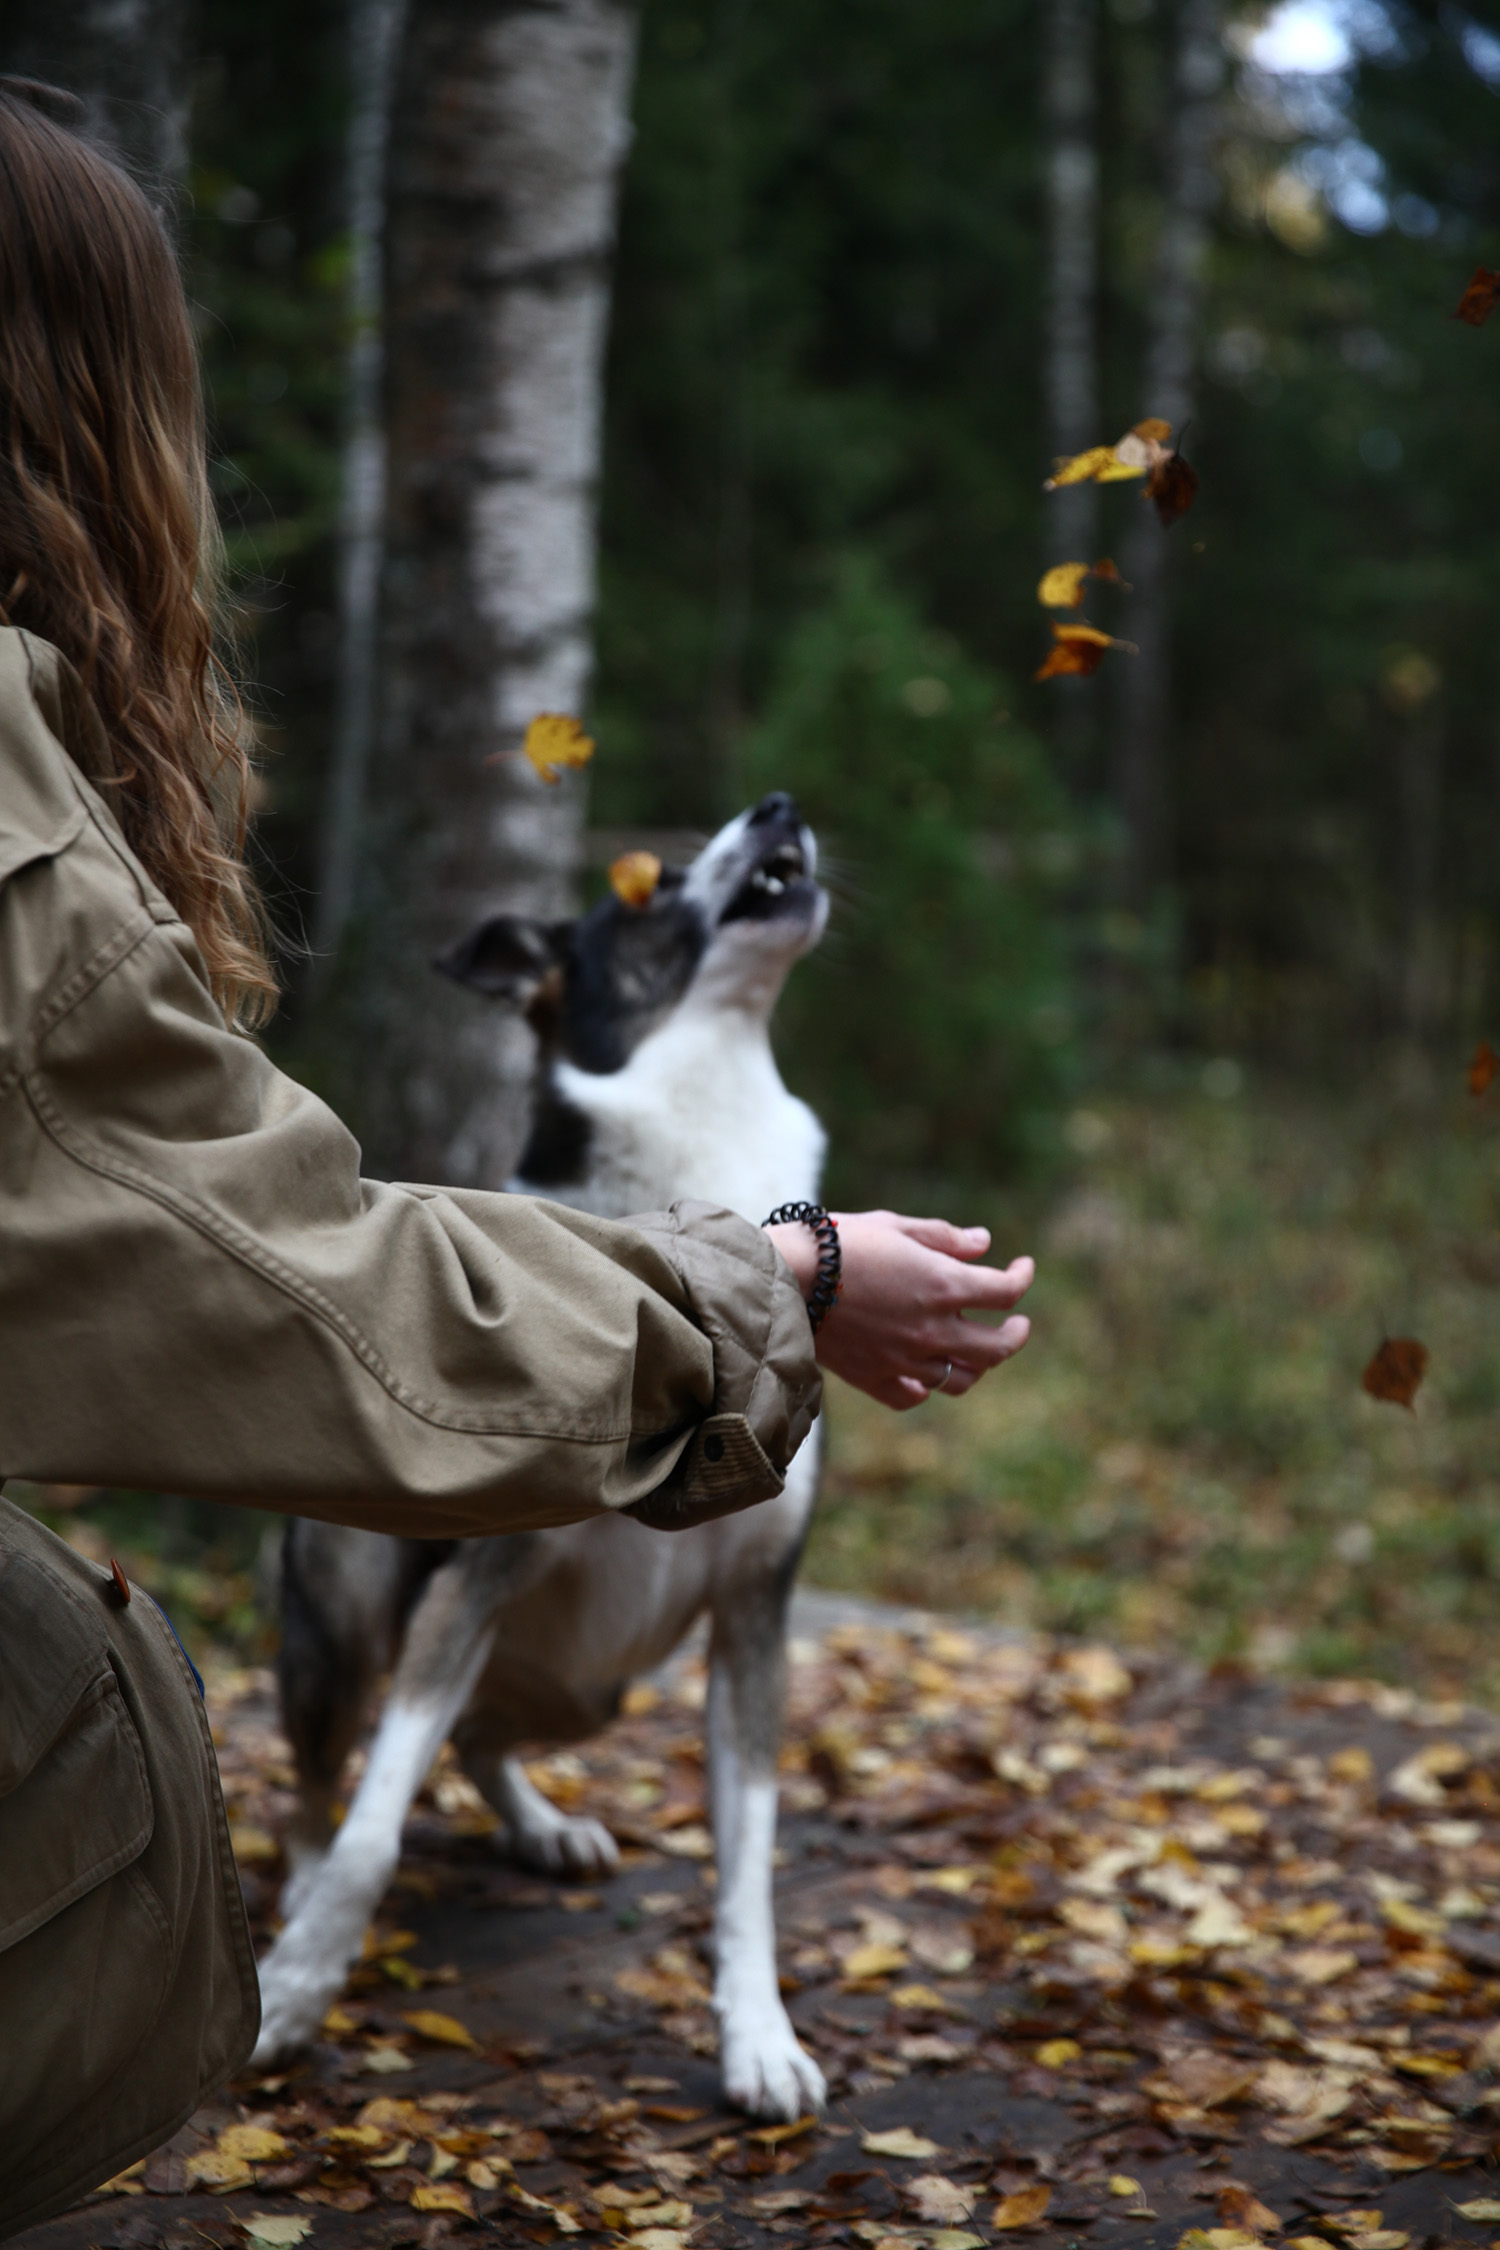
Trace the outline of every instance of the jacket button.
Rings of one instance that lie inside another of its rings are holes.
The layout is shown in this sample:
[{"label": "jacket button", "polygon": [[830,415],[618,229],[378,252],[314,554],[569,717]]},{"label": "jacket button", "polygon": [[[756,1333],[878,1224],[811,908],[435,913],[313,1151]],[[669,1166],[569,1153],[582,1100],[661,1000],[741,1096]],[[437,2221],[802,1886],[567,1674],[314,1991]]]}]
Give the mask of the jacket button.
[{"label": "jacket button", "polygon": [[712,1463],[717,1463],[723,1459],[725,1447],[723,1438],[716,1434],[710,1434],[704,1439],[703,1450],[705,1458]]}]

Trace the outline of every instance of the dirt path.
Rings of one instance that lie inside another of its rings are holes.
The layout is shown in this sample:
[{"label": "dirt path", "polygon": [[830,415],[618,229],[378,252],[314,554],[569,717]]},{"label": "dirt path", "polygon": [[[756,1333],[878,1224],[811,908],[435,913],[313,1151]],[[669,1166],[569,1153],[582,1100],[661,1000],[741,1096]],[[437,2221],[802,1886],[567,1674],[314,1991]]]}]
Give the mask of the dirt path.
[{"label": "dirt path", "polygon": [[[785,2134],[759,2132],[719,2106],[704,1951],[711,1901],[696,1658],[634,1694],[607,1738],[533,1769],[550,1795],[606,1818],[628,1847],[619,1879],[587,1891],[535,1880],[497,1860],[487,1818],[457,1773],[440,1769],[411,1818],[401,1870],[362,1968],[311,2056],[293,2074],[240,2084],[118,2189],[19,2239],[30,2250],[183,2250],[290,2242],[300,2221],[314,2250],[411,2242],[610,2240],[653,2250],[800,2242],[963,2250],[998,2242],[1240,2250],[1259,2239],[1377,2250],[1500,2239],[1500,2079],[1500,1730],[1478,1715],[1348,1683],[1295,1695],[1235,1676],[1215,1678],[816,1601],[799,1611],[778,1911],[790,2010],[834,2088],[828,2118]],[[210,1699],[259,1936],[275,1898],[290,1776],[265,1675],[222,1678]]]}]

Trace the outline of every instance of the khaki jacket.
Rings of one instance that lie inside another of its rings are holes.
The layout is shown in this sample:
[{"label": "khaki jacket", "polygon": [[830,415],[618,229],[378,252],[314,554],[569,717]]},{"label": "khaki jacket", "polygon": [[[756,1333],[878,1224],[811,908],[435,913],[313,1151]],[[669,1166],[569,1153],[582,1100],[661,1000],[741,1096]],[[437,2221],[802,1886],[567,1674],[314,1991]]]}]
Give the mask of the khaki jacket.
[{"label": "khaki jacket", "polygon": [[[526,1198],[361,1181],[356,1144],[330,1111],[222,1023],[192,937],[135,858],[87,772],[96,723],[58,652],[15,629],[0,629],[0,1477],[163,1489],[428,1537],[513,1532],[626,1508],[663,1527],[691,1523],[776,1494],[820,1401],[809,1319],[791,1274],[759,1229],[703,1204],[618,1225]],[[0,1501],[0,2235],[58,2209],[169,2135],[254,2044],[259,2002],[207,1732],[185,1665],[145,1596],[117,1609],[103,1575]]]}]

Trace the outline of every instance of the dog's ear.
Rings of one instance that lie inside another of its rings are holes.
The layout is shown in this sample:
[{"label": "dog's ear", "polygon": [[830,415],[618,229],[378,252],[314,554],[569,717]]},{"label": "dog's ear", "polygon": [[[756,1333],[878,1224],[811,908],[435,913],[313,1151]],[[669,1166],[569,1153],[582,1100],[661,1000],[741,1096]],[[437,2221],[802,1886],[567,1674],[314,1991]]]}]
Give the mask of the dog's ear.
[{"label": "dog's ear", "polygon": [[450,951],[438,957],[432,964],[439,972],[486,995],[523,1010],[528,1009],[549,977],[560,971],[567,923],[552,924],[504,914],[490,917]]}]

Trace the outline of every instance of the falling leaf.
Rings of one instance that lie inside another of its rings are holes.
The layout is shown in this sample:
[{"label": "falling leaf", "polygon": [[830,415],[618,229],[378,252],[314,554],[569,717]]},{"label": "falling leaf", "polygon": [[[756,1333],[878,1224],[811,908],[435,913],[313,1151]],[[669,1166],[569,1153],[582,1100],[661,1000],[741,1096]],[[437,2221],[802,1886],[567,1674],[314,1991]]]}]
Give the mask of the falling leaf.
[{"label": "falling leaf", "polygon": [[555,784],[563,767],[579,768],[587,764],[594,754],[595,744],[584,732],[578,720],[564,714],[544,713],[533,718],[527,728],[523,746],[525,755],[544,783]]},{"label": "falling leaf", "polygon": [[991,2215],[990,2224],[997,2231],[1013,2230],[1035,2224],[1044,2217],[1051,2202],[1051,2187],[1045,2184],[1038,2183],[1002,2196],[996,2204]]},{"label": "falling leaf", "polygon": [[1163,528],[1168,529],[1192,508],[1199,488],[1198,474],[1179,452],[1173,452],[1158,463],[1151,472],[1145,491],[1145,497],[1154,503]]},{"label": "falling leaf", "polygon": [[616,896],[626,905],[635,909],[645,908],[656,893],[662,873],[662,862],[656,854],[645,850],[625,852],[614,860],[608,870],[609,883]]},{"label": "falling leaf", "polygon": [[312,2232],[313,2222],[310,2218],[288,2214],[252,2213],[242,2222],[252,2245],[263,2245],[265,2250],[291,2250]]},{"label": "falling leaf", "polygon": [[861,2142],[862,2151],[867,2154],[915,2161],[929,2160],[941,2153],[939,2145],[904,2125],[890,2129],[863,2134]]},{"label": "falling leaf", "polygon": [[1063,563],[1051,567],[1040,580],[1037,590],[1038,599],[1045,607],[1076,609],[1082,604],[1084,581],[1091,576],[1102,581],[1121,585],[1125,583],[1112,559],[1104,558],[1092,565],[1078,562]]},{"label": "falling leaf", "polygon": [[1414,1339],[1386,1338],[1364,1370],[1361,1379],[1362,1387],[1376,1400],[1397,1404],[1409,1410],[1429,1364],[1430,1354],[1426,1347]]},{"label": "falling leaf", "polygon": [[1468,1068],[1468,1084],[1471,1095],[1477,1098],[1482,1095],[1500,1074],[1500,1057],[1487,1039],[1477,1046]]},{"label": "falling leaf", "polygon": [[1474,272],[1452,317],[1476,328],[1485,324],[1500,302],[1500,272],[1480,266]]},{"label": "falling leaf", "polygon": [[455,2185],[419,2184],[413,2188],[410,2199],[411,2208],[421,2211],[449,2211],[471,2219],[475,2216],[472,2198],[466,2190]]},{"label": "falling leaf", "polygon": [[1111,636],[1088,624],[1062,625],[1054,623],[1052,627],[1055,643],[1045,662],[1034,675],[1036,682],[1059,676],[1089,676],[1098,668],[1107,649],[1115,646],[1137,654],[1134,645]]},{"label": "falling leaf", "polygon": [[1150,473],[1163,457],[1171,426],[1158,418],[1149,418],[1133,427],[1115,446],[1098,445],[1070,458],[1059,460],[1052,477],[1045,481],[1044,490],[1053,490],[1088,481],[1116,482]]},{"label": "falling leaf", "polygon": [[450,2015],[430,2010],[417,2010],[404,2012],[404,2020],[421,2036],[434,2043],[459,2047],[475,2052],[481,2052],[479,2044],[463,2023]]},{"label": "falling leaf", "polygon": [[[1045,481],[1043,489],[1048,491],[1063,488],[1087,481],[1099,481],[1110,469],[1119,474],[1120,466],[1116,459],[1115,447],[1100,444],[1072,457],[1059,459],[1053,475]],[[1126,474],[1143,473],[1139,470],[1128,470]]]}]

